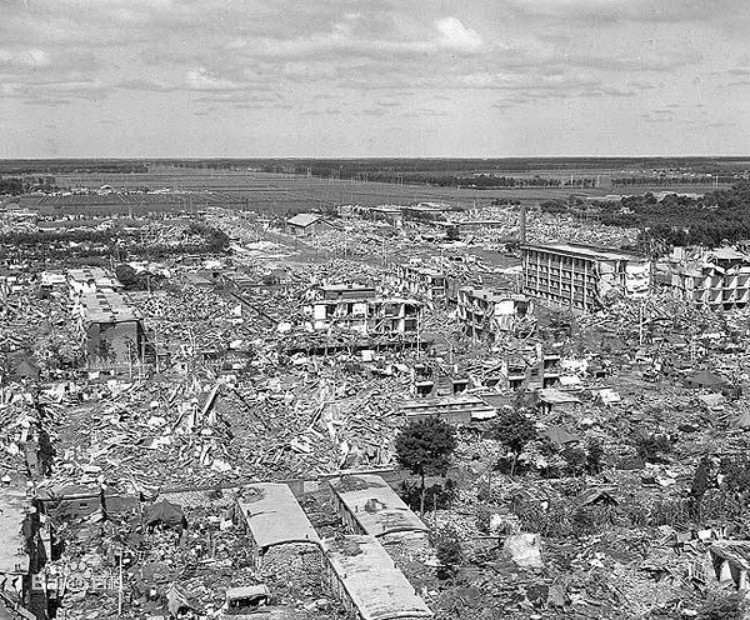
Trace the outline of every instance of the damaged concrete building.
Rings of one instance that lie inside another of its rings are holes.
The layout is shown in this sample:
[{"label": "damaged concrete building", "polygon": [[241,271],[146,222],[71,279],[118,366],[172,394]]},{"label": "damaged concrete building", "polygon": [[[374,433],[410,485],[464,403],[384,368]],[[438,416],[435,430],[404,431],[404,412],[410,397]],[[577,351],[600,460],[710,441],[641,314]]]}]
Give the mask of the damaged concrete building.
[{"label": "damaged concrete building", "polygon": [[239,525],[248,531],[252,540],[251,556],[257,569],[263,572],[273,572],[297,570],[299,564],[303,564],[314,572],[319,572],[321,568],[320,539],[318,535],[288,485],[279,483],[263,483],[244,488],[242,497],[238,499],[235,520]]},{"label": "damaged concrete building", "polygon": [[423,303],[415,299],[378,296],[374,288],[362,285],[328,285],[313,289],[303,309],[304,313],[310,318],[313,329],[322,330],[334,327],[340,329],[358,332],[364,335],[374,336],[394,334],[416,334],[419,330]]},{"label": "damaged concrete building", "polygon": [[142,319],[138,311],[131,305],[126,297],[112,290],[100,290],[93,293],[81,294],[73,311],[78,315],[80,332],[85,343],[84,347],[89,370],[125,370],[138,364],[144,358],[146,339]]},{"label": "damaged concrete building", "polygon": [[603,306],[606,298],[611,295],[642,299],[648,295],[651,285],[651,264],[649,260],[634,254],[586,245],[569,243],[556,243],[543,245],[522,245],[523,275],[522,289],[524,293],[559,306],[574,308],[585,312],[594,311]]},{"label": "damaged concrete building", "polygon": [[509,291],[496,291],[467,287],[459,289],[458,295],[457,316],[463,327],[465,333],[474,340],[494,339],[499,332],[506,332],[513,331],[523,319],[533,317],[533,303],[526,295],[513,293]]},{"label": "damaged concrete building", "polygon": [[409,264],[405,264],[397,266],[397,276],[399,284],[404,292],[413,296],[435,302],[445,302],[447,295],[447,281],[445,273],[441,271],[421,265]]},{"label": "damaged concrete building", "polygon": [[427,543],[428,528],[421,520],[380,476],[371,474],[362,474],[343,477],[329,481],[333,494],[334,503],[340,516],[350,532],[373,536],[385,544],[392,542],[401,542],[407,539]]},{"label": "damaged concrete building", "polygon": [[727,247],[707,251],[697,251],[691,252],[685,248],[675,248],[670,256],[657,264],[655,279],[658,284],[672,289],[676,296],[683,300],[718,309],[728,310],[745,308],[750,301],[750,255]]},{"label": "damaged concrete building", "polygon": [[328,587],[342,602],[349,613],[358,620],[416,620],[435,617],[434,615],[375,537],[363,535],[347,535],[326,539],[323,544],[328,563],[325,578]]}]

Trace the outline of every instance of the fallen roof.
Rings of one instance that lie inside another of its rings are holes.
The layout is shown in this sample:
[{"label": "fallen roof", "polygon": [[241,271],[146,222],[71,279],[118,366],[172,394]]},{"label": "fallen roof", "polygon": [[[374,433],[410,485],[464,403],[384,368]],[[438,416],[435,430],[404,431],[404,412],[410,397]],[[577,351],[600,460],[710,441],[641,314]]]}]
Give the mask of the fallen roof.
[{"label": "fallen roof", "polygon": [[538,391],[539,396],[541,401],[550,404],[557,404],[580,403],[580,399],[571,393],[553,388],[545,388]]},{"label": "fallen roof", "polygon": [[324,549],[332,568],[361,616],[362,620],[391,620],[399,618],[432,618],[433,614],[403,574],[394,564],[387,552],[374,537],[350,535],[340,539],[332,538],[324,540]]},{"label": "fallen roof", "polygon": [[23,533],[23,526],[26,516],[26,499],[24,490],[17,487],[4,488],[0,496],[0,573],[13,574],[28,574],[30,560],[26,550],[26,542]]},{"label": "fallen roof", "polygon": [[369,535],[378,537],[393,533],[407,531],[427,531],[427,527],[380,476],[364,474],[349,476],[330,482],[332,488],[365,532]]},{"label": "fallen roof", "polygon": [[238,504],[246,519],[247,524],[257,544],[263,549],[281,544],[297,542],[308,542],[320,545],[320,539],[312,525],[288,486],[284,484],[264,483],[244,487],[245,495],[238,500]]},{"label": "fallen roof", "polygon": [[738,566],[744,570],[750,570],[750,541],[722,541],[713,544],[710,548],[711,553],[728,561]]}]

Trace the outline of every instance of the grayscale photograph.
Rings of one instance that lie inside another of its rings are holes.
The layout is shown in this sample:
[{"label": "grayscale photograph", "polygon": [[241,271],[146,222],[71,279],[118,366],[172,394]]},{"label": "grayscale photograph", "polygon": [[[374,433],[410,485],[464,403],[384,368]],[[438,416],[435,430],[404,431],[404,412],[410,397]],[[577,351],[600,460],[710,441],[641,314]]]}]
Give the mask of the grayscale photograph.
[{"label": "grayscale photograph", "polygon": [[750,620],[750,2],[739,0],[0,0],[0,620]]}]

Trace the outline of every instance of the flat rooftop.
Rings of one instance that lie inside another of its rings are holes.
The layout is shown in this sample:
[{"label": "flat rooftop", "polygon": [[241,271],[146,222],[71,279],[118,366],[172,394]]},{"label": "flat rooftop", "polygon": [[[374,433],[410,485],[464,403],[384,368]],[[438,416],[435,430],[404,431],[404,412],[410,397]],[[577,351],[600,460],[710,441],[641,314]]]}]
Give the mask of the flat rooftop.
[{"label": "flat rooftop", "polygon": [[525,250],[531,250],[564,254],[580,257],[605,260],[646,260],[644,257],[619,251],[615,251],[600,247],[565,243],[554,243],[550,244],[527,244],[520,247]]},{"label": "flat rooftop", "polygon": [[400,570],[394,565],[393,561],[375,537],[350,535],[339,539],[329,538],[324,541],[324,549],[333,570],[359,612],[362,620],[390,620],[398,618],[432,618],[433,614]]},{"label": "flat rooftop", "polygon": [[330,482],[332,488],[366,533],[372,536],[379,537],[392,533],[408,531],[427,531],[427,527],[379,475],[363,475],[348,476]]},{"label": "flat rooftop", "polygon": [[434,277],[444,277],[445,273],[437,269],[420,265],[403,264],[402,267],[418,273],[420,274],[433,276]]},{"label": "flat rooftop", "polygon": [[135,321],[140,320],[140,315],[127,298],[121,294],[110,290],[100,290],[95,293],[81,295],[80,303],[83,308],[83,319],[92,323],[115,323]]},{"label": "flat rooftop", "polygon": [[375,286],[370,285],[358,284],[329,284],[318,286],[321,290],[334,292],[353,291],[366,291],[375,290]]},{"label": "flat rooftop", "polygon": [[528,301],[529,298],[525,295],[508,291],[498,291],[489,289],[465,287],[460,289],[461,292],[464,292],[474,297],[488,301],[499,302],[508,300],[519,301]]},{"label": "flat rooftop", "polygon": [[244,487],[244,496],[238,499],[238,505],[257,544],[263,549],[281,544],[299,542],[308,542],[320,545],[321,540],[287,484],[264,483]]},{"label": "flat rooftop", "polygon": [[30,560],[26,550],[26,544],[22,530],[24,521],[26,517],[26,497],[23,489],[16,487],[4,488],[0,496],[0,573],[15,574],[28,574]]}]

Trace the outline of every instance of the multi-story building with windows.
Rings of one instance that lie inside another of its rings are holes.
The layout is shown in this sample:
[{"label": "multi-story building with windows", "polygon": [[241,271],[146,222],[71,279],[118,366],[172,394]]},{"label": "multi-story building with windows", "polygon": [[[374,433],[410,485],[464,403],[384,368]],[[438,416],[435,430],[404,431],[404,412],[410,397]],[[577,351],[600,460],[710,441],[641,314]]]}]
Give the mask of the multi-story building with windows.
[{"label": "multi-story building with windows", "polygon": [[522,245],[523,269],[522,289],[524,293],[537,298],[546,300],[556,305],[574,308],[587,312],[599,309],[608,295],[617,295],[632,298],[644,297],[649,294],[651,283],[651,265],[649,260],[634,254],[585,245],[558,243],[543,245]]}]

